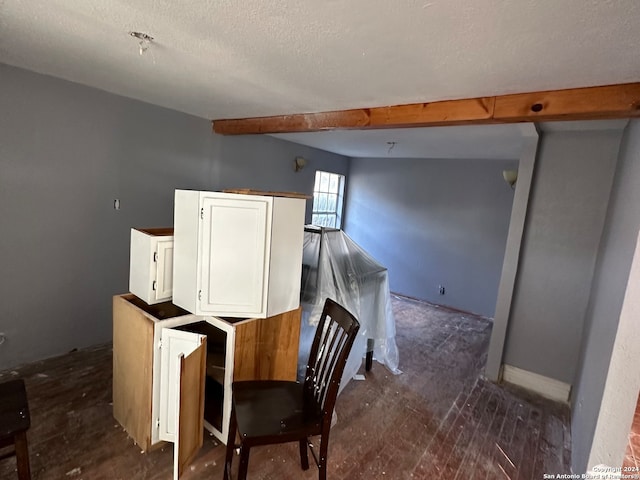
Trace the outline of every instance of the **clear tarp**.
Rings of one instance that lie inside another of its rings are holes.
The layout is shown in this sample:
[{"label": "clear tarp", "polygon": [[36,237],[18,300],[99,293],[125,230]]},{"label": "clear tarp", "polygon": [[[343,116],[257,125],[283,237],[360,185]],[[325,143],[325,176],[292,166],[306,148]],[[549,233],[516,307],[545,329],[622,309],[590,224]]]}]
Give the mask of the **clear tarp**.
[{"label": "clear tarp", "polygon": [[362,364],[362,360],[373,342],[373,355],[376,360],[386,366],[389,371],[395,374],[402,373],[398,368],[398,353],[395,337],[395,322],[391,307],[387,269],[381,265],[341,230],[309,226],[305,227],[301,297],[301,304],[303,308],[298,375],[302,379],[317,325],[321,315],[325,299],[329,297],[341,304],[359,320],[361,326],[345,368],[340,390],[355,376]]}]

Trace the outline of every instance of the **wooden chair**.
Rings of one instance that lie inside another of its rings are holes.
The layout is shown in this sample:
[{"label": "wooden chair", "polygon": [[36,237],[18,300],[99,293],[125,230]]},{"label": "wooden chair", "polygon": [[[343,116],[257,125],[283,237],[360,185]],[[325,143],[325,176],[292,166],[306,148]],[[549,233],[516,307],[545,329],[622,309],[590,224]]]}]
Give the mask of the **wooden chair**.
[{"label": "wooden chair", "polygon": [[[319,322],[309,356],[304,383],[283,381],[246,381],[233,383],[232,409],[229,427],[224,474],[224,480],[230,480],[233,455],[236,448],[240,447],[240,459],[238,480],[246,480],[250,449],[255,446],[299,441],[302,470],[309,469],[307,449],[308,445],[319,469],[319,480],[326,480],[328,443],[332,417],[340,382],[348,356],[360,326],[354,316],[331,299],[327,299]],[[321,435],[319,455],[314,451],[308,437]],[[236,445],[236,432],[238,432],[240,444]]]},{"label": "wooden chair", "polygon": [[0,384],[0,448],[13,447],[12,451],[0,456],[0,460],[16,455],[18,480],[30,480],[30,472],[26,432],[30,426],[30,416],[24,382],[21,378]]}]

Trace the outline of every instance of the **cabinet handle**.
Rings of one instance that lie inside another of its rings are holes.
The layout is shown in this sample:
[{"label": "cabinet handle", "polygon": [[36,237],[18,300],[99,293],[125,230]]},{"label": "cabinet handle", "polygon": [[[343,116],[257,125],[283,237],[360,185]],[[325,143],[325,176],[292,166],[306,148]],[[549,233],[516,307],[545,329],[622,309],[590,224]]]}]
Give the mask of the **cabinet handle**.
[{"label": "cabinet handle", "polygon": [[156,262],[157,264],[157,259],[158,253],[156,252],[154,252],[153,257],[153,262]]},{"label": "cabinet handle", "polygon": [[152,290],[155,291],[156,289],[156,281],[154,280],[152,284]]},{"label": "cabinet handle", "polygon": [[199,290],[198,293],[198,301],[201,301],[201,296],[202,290]]},{"label": "cabinet handle", "polygon": [[200,218],[203,219],[204,215],[204,208],[201,208],[200,214]]}]

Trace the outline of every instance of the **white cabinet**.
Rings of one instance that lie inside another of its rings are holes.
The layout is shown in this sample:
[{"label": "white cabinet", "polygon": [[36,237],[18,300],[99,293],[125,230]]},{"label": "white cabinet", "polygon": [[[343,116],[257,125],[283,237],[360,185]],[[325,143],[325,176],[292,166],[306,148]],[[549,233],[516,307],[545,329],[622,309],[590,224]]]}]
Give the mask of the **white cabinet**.
[{"label": "white cabinet", "polygon": [[226,443],[231,409],[231,385],[233,381],[250,380],[296,380],[301,314],[300,308],[265,319],[228,319],[193,315],[169,302],[150,305],[131,293],[113,297],[113,415],[143,451],[148,451],[165,441],[174,442],[174,478],[177,478],[202,445],[204,429],[208,429],[221,443]]},{"label": "white cabinet", "polygon": [[129,290],[148,304],[155,304],[172,299],[173,281],[173,228],[151,228],[149,229],[131,229]]},{"label": "white cabinet", "polygon": [[176,190],[174,218],[174,250],[173,303],[195,314],[216,316],[264,318],[295,309],[299,306],[299,301],[303,246],[305,199],[260,195],[248,195],[231,193]]}]

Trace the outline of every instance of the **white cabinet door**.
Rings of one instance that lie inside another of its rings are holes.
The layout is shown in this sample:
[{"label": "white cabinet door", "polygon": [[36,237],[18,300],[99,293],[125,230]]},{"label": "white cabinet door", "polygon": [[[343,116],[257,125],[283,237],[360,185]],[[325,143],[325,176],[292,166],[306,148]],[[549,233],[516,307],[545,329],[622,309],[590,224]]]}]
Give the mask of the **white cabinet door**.
[{"label": "white cabinet door", "polygon": [[[163,328],[161,332],[161,356],[160,379],[160,411],[159,420],[160,426],[159,439],[171,442],[176,441],[179,426],[180,408],[181,357],[186,357],[198,349],[201,345],[206,344],[206,336],[184,331],[167,328]],[[204,399],[204,385],[201,397]]]},{"label": "white cabinet door", "polygon": [[201,260],[199,299],[200,314],[230,315],[251,317],[264,315],[266,311],[266,292],[270,243],[271,203],[258,196],[246,196],[242,198],[221,198],[214,196],[203,198],[201,203],[202,215],[200,251]]},{"label": "white cabinet door", "polygon": [[155,258],[156,262],[155,293],[156,300],[159,301],[171,299],[173,287],[173,239],[157,240],[156,253]]}]

